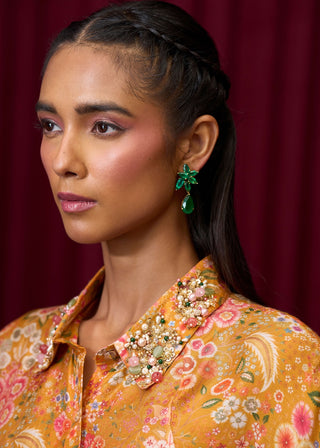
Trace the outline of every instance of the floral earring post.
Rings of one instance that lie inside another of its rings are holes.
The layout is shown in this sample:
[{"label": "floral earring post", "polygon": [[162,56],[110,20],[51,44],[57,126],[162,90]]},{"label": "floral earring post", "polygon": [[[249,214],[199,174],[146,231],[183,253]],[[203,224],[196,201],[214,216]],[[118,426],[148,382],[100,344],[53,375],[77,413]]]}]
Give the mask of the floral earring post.
[{"label": "floral earring post", "polygon": [[184,186],[187,194],[184,198],[181,203],[181,208],[184,213],[189,214],[193,212],[194,208],[194,203],[192,198],[190,194],[191,188],[191,184],[196,184],[198,183],[195,177],[199,171],[191,170],[187,164],[184,164],[183,168],[183,172],[179,172],[178,175],[179,177],[176,183],[176,190],[180,189]]}]

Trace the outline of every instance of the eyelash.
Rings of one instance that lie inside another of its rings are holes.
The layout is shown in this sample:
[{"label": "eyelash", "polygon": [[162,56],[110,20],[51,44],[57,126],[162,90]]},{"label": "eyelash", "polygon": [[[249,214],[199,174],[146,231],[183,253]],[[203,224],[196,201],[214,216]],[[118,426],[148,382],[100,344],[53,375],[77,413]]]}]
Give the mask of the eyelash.
[{"label": "eyelash", "polygon": [[[124,129],[119,126],[116,125],[103,120],[99,120],[94,123],[94,124],[91,130],[91,132],[95,134],[99,137],[103,137],[112,135],[115,133],[123,131]],[[49,137],[51,137],[55,135],[58,131],[50,130],[46,129],[47,124],[48,125],[53,125],[53,129],[56,125],[60,130],[59,126],[52,120],[48,119],[40,119],[38,123],[35,124],[35,127],[41,130],[42,130],[43,134]],[[102,132],[98,130],[98,126],[102,126],[100,125],[104,125],[107,131],[110,127],[112,130],[112,132]]]}]

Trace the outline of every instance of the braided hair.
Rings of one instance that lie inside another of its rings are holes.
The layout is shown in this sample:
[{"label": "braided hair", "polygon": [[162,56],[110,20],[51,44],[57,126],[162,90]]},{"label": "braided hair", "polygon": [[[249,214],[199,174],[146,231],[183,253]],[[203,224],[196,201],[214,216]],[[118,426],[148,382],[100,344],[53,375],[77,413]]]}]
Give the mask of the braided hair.
[{"label": "braided hair", "polygon": [[219,135],[214,151],[198,176],[198,184],[194,186],[192,194],[195,205],[195,211],[188,216],[189,227],[194,245],[199,257],[211,255],[221,280],[234,292],[242,294],[251,299],[259,302],[239,240],[235,222],[233,196],[236,140],[234,122],[226,102],[229,94],[230,83],[228,77],[221,69],[217,49],[209,34],[188,14],[180,8],[167,2],[154,0],[129,1],[104,8],[81,21],[73,22],[56,37],[51,46],[44,64],[44,72],[51,57],[63,46],[84,44],[109,48],[116,63],[129,73],[129,84],[134,94],[156,100],[165,107],[168,126],[175,135],[189,128],[200,115],[209,114],[215,117],[219,126]]}]

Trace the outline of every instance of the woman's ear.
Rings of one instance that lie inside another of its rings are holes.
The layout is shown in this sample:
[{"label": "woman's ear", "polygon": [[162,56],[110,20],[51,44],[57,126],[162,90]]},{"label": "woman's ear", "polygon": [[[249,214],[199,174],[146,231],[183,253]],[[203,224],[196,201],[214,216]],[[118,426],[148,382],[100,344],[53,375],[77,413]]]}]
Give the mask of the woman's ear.
[{"label": "woman's ear", "polygon": [[202,115],[196,119],[192,126],[184,133],[181,136],[178,140],[177,149],[177,157],[179,165],[179,169],[182,169],[183,164],[188,164],[191,169],[198,171],[204,166],[214,149],[219,133],[218,123],[214,117],[210,115]]}]

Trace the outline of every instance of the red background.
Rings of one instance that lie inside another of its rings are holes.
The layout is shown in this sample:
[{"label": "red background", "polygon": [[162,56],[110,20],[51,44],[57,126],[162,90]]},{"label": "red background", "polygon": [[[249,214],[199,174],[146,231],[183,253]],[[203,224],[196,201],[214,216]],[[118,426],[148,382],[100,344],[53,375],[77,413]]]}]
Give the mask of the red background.
[{"label": "red background", "polygon": [[[237,124],[238,144],[236,179],[236,208],[240,237],[259,292],[266,303],[294,314],[320,333],[319,269],[320,253],[320,142],[319,131],[320,101],[320,29],[318,25],[320,14],[320,1],[313,0],[171,0],[193,15],[213,36],[220,51],[222,64],[232,81],[230,104]],[[1,199],[0,242],[1,271],[0,286],[0,310],[1,326],[29,309],[64,303],[77,293],[101,264],[99,247],[82,247],[67,239],[57,212],[39,158],[40,134],[32,127],[35,122],[34,106],[39,91],[41,66],[50,39],[72,20],[79,19],[107,4],[107,0],[2,0],[0,6],[0,161],[1,165],[0,186]]]}]

